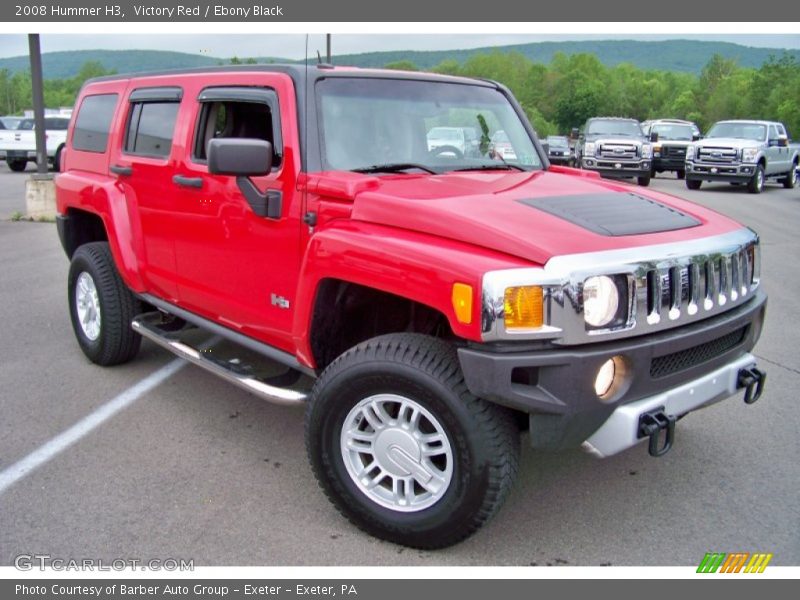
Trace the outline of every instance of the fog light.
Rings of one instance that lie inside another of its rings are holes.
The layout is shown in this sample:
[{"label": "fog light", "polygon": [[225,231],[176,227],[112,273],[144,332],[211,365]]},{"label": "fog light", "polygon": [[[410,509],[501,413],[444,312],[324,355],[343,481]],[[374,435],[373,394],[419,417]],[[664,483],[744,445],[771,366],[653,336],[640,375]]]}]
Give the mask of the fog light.
[{"label": "fog light", "polygon": [[615,360],[612,358],[604,362],[597,374],[594,385],[597,396],[601,398],[607,395],[613,385],[616,373],[616,367]]}]

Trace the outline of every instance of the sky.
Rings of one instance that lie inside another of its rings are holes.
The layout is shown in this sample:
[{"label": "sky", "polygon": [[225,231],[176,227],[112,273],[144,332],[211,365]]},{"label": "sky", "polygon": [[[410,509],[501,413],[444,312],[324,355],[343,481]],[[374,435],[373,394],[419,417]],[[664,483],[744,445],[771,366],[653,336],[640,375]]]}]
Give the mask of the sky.
[{"label": "sky", "polygon": [[[222,58],[258,56],[303,59],[305,51],[305,36],[300,34],[286,34],[214,35],[185,33],[173,33],[166,35],[122,34],[111,35],[84,34],[79,35],[45,34],[41,36],[42,52],[103,49],[108,50],[137,49],[169,50]],[[688,39],[726,41],[748,46],[779,48],[800,48],[800,35],[725,34],[683,35],[532,35],[510,34],[478,35],[470,34],[423,35],[407,34],[374,35],[363,34],[333,34],[333,55],[392,50],[438,50],[471,48],[548,41],[614,39],[661,40],[668,39]],[[27,39],[26,35],[0,34],[0,57],[28,55]],[[311,35],[309,44],[312,56],[319,49],[324,56],[325,48],[324,35]]]}]

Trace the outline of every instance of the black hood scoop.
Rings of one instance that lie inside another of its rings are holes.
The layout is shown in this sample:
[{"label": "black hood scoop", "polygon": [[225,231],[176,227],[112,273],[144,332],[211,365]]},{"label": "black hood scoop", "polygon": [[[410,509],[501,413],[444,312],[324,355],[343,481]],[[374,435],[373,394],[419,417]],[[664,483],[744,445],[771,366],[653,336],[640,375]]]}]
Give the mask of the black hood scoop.
[{"label": "black hood scoop", "polygon": [[621,236],[654,233],[688,228],[701,225],[700,221],[680,211],[634,193],[601,193],[591,194],[569,195],[517,200],[518,202],[550,214],[601,235],[610,236]]}]

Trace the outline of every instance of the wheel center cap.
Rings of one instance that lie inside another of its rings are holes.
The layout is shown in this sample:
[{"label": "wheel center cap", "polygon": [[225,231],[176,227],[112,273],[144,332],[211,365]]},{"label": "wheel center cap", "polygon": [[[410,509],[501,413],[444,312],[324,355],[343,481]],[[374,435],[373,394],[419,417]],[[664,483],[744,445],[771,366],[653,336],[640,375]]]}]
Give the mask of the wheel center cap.
[{"label": "wheel center cap", "polygon": [[380,433],[374,443],[375,457],[380,467],[394,476],[403,477],[413,475],[426,474],[430,479],[430,476],[420,463],[422,452],[419,444],[409,432],[399,428],[388,428]]}]

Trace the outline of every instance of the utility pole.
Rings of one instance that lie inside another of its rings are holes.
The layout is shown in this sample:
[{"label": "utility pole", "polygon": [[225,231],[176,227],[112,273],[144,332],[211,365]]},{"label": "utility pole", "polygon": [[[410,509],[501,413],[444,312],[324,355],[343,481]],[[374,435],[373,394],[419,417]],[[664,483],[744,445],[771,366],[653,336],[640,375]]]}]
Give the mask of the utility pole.
[{"label": "utility pole", "polygon": [[327,50],[326,55],[327,56],[326,61],[328,64],[332,64],[331,36],[331,34],[326,34],[326,46]]},{"label": "utility pole", "polygon": [[32,94],[35,128],[37,174],[46,175],[48,171],[48,165],[46,149],[43,85],[42,65],[39,34],[29,34],[28,37],[32,84]]}]

